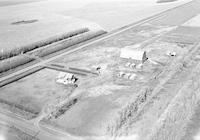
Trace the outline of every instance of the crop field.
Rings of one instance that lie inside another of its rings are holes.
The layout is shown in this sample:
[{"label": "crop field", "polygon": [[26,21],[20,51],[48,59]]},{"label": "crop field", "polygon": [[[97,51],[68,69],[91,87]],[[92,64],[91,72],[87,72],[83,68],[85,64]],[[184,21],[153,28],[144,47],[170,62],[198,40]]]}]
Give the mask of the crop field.
[{"label": "crop field", "polygon": [[1,44],[0,49],[0,60],[1,60],[15,56],[35,49],[40,48],[58,41],[71,38],[71,37],[76,36],[89,31],[97,31],[102,30],[102,28],[96,24],[89,22],[83,21],[79,19],[53,14],[49,15],[45,14],[35,14],[31,13],[27,15],[28,14],[13,14],[16,16],[10,15],[8,13],[7,17],[0,9],[1,16],[2,15],[0,19],[1,20],[0,27],[1,32],[0,33],[0,40]]},{"label": "crop field", "polygon": [[[97,23],[107,31],[111,31],[122,27],[127,25],[138,21],[142,19],[150,16],[155,14],[159,11],[164,11],[168,9],[170,7],[172,7],[185,1],[183,0],[161,0],[162,1],[169,1],[165,3],[158,3],[156,2],[160,0],[134,0],[133,1],[127,0],[126,1],[120,0],[100,0],[102,1],[94,0],[87,0],[91,2],[79,8],[74,8],[74,9],[70,7],[63,10],[61,11],[62,15],[76,17],[81,19],[85,19],[91,21],[93,21]],[[83,2],[80,0],[76,0],[76,2],[79,1]],[[170,1],[175,1],[173,2],[168,2]],[[68,6],[70,5],[65,5]],[[92,15],[97,15],[95,16]]]},{"label": "crop field", "polygon": [[47,69],[43,69],[43,70],[28,76],[13,83],[1,88],[0,95],[0,101],[1,107],[23,116],[25,118],[31,119],[39,115],[43,110],[47,109],[48,110],[51,105],[51,102],[55,103],[66,98],[71,94],[75,87],[71,86],[67,86],[67,87],[56,83],[55,80],[59,72],[57,71]]}]

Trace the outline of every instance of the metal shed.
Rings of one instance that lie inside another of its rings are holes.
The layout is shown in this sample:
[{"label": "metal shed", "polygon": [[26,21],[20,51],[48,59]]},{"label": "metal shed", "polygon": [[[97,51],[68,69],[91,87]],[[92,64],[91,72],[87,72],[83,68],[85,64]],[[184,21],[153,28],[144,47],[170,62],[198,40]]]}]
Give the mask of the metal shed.
[{"label": "metal shed", "polygon": [[122,58],[131,59],[135,60],[140,61],[143,63],[147,60],[146,51],[138,50],[127,47],[121,49],[120,57]]}]

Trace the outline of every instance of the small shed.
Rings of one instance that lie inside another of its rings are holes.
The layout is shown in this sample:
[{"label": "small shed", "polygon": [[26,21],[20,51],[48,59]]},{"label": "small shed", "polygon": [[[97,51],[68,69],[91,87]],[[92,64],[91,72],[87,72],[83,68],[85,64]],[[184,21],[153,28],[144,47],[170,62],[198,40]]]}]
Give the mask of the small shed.
[{"label": "small shed", "polygon": [[140,61],[143,63],[147,60],[146,51],[139,50],[133,49],[129,47],[126,47],[121,49],[120,57],[123,58],[127,59],[131,59],[135,60]]}]

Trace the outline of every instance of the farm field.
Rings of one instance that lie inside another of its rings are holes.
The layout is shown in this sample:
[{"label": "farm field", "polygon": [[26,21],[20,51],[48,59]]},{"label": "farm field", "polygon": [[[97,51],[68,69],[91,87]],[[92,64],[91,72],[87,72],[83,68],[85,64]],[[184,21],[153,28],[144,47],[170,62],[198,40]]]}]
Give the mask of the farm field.
[{"label": "farm field", "polygon": [[19,17],[15,19],[11,19],[10,21],[2,22],[0,24],[1,33],[0,36],[1,47],[0,48],[1,50],[0,55],[3,58],[11,57],[16,55],[27,51],[28,50],[32,50],[41,46],[40,44],[49,44],[45,42],[47,42],[61,38],[67,34],[73,34],[73,32],[78,32],[75,34],[80,34],[84,32],[80,30],[82,29],[93,30],[100,30],[102,29],[98,26],[93,24],[92,27],[88,24],[80,23],[80,20],[71,18],[66,18],[62,16],[54,15],[49,16],[47,15],[41,15],[43,16],[39,16],[30,18],[29,16],[25,17]]},{"label": "farm field", "polygon": [[[168,9],[190,1],[186,0],[180,0],[172,2],[162,3],[157,3],[156,4],[157,0],[108,0],[100,0],[102,1],[94,0],[88,0],[88,3],[87,3],[81,7],[72,8],[61,10],[57,13],[67,16],[75,17],[77,18],[95,22],[107,31],[111,31],[122,27],[127,25],[138,21],[160,12],[164,11]],[[82,0],[77,0],[74,3],[75,4]],[[73,1],[72,4],[73,5]]]}]

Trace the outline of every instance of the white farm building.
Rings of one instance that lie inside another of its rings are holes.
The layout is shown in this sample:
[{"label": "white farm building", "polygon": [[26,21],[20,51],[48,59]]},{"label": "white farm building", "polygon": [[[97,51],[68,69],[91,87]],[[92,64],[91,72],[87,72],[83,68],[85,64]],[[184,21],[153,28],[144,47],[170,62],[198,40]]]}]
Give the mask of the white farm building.
[{"label": "white farm building", "polygon": [[143,63],[147,60],[146,51],[138,50],[128,47],[125,47],[121,49],[120,56],[121,58],[130,59],[131,59],[142,62]]}]

